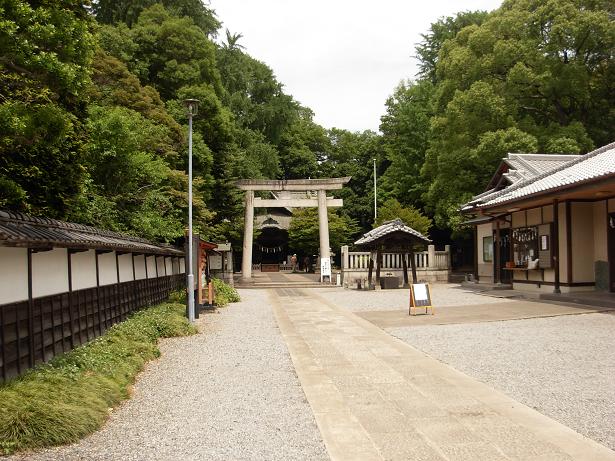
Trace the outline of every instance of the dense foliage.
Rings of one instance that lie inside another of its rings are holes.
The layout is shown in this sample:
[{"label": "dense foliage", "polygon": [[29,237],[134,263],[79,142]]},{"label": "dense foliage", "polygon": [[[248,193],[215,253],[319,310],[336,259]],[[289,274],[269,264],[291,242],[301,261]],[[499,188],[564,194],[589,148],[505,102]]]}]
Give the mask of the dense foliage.
[{"label": "dense foliage", "polygon": [[[294,249],[306,255],[313,255],[319,253],[319,221],[317,208],[307,208],[296,212],[291,223],[289,230],[289,245]],[[354,222],[346,216],[339,216],[332,211],[328,211],[330,247],[334,252],[344,244],[350,243],[351,237],[356,234],[359,230]]]},{"label": "dense foliage", "polygon": [[[345,226],[344,244],[373,226],[373,163],[375,159],[379,183],[378,202],[383,211],[413,209],[419,221],[432,217],[435,229],[458,229],[458,205],[482,189],[498,163],[507,152],[581,153],[614,140],[615,117],[615,6],[608,0],[508,0],[495,12],[464,12],[432,23],[415,51],[420,70],[416,80],[403,80],[388,99],[379,134],[369,131],[354,133],[339,129],[325,129],[314,122],[312,111],[292,99],[267,65],[251,57],[243,46],[241,33],[220,33],[221,21],[201,0],[44,1],[5,0],[0,7],[0,207],[89,224],[169,242],[182,238],[187,212],[186,116],[182,100],[197,97],[202,102],[194,123],[194,226],[205,238],[226,239],[241,247],[242,196],[232,183],[238,178],[288,178],[352,176],[349,186],[335,193],[346,202],[333,218]],[[307,229],[296,228],[290,236],[307,250],[318,242],[306,243]],[[298,214],[298,220],[314,217],[308,212]]]},{"label": "dense foliage", "polygon": [[224,307],[231,303],[239,302],[241,299],[238,293],[235,288],[226,283],[222,280],[215,278],[213,279],[214,295],[214,301],[217,307]]},{"label": "dense foliage", "polygon": [[[435,66],[425,61],[423,68],[433,89],[428,106],[422,106],[424,111],[431,111],[429,140],[422,152],[425,156],[421,178],[429,185],[424,197],[429,212],[434,214],[437,225],[454,227],[458,221],[457,206],[482,189],[502,157],[508,152],[583,153],[614,140],[615,136],[615,62],[613,58],[615,51],[615,6],[611,1],[577,0],[506,0],[501,8],[486,16],[461,14],[454,21],[449,18],[436,23],[423,46],[435,45],[438,50]],[[459,20],[464,26],[453,37],[442,42],[429,39],[442,33],[442,28],[456,31]]]}]

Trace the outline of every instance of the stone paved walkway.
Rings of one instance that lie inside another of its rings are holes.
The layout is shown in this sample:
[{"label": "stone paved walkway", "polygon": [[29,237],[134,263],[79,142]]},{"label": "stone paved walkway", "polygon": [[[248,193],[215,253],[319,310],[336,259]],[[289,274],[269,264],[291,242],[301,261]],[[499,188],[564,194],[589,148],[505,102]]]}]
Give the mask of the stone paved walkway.
[{"label": "stone paved walkway", "polygon": [[275,315],[332,460],[379,460],[383,459],[442,460],[536,460],[615,460],[614,452],[442,363],[389,335],[376,326],[348,311],[332,304],[312,291],[309,295],[298,289],[269,290]]}]

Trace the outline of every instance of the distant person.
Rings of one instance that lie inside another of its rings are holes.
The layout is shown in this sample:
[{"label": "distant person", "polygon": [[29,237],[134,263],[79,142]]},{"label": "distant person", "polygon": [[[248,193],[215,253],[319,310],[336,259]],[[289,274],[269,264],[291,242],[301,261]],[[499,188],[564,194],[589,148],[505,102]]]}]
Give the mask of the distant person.
[{"label": "distant person", "polygon": [[305,272],[308,273],[310,272],[310,260],[309,256],[305,256],[303,260],[304,268]]},{"label": "distant person", "polygon": [[296,272],[297,266],[297,255],[295,254],[293,254],[290,260],[291,264],[291,268],[293,273]]}]

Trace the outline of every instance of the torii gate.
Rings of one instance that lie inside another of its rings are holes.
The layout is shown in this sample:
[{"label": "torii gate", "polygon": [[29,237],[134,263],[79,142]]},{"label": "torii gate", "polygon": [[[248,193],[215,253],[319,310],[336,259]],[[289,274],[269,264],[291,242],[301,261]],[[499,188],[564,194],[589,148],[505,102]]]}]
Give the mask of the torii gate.
[{"label": "torii gate", "polygon": [[[328,207],[343,207],[343,200],[325,196],[328,190],[341,189],[344,184],[348,183],[351,177],[344,177],[340,178],[316,179],[284,180],[240,180],[235,183],[238,188],[245,191],[245,206],[244,235],[242,265],[242,278],[245,282],[252,278],[252,260],[254,211],[254,207],[267,208],[288,207],[286,208],[318,207],[320,244],[320,258],[326,258],[330,256],[329,245]],[[255,198],[253,193],[257,191],[317,191],[317,198],[285,199],[269,199]]]}]

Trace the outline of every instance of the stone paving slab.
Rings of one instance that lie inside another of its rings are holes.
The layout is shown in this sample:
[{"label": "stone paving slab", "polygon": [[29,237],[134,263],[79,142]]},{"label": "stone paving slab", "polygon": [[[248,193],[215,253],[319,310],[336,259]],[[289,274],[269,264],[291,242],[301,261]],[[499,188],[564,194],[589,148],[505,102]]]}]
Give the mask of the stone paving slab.
[{"label": "stone paving slab", "polygon": [[270,289],[269,294],[278,324],[289,349],[296,370],[332,460],[406,460],[615,460],[614,452],[478,381],[432,358],[386,333],[373,324],[311,292],[309,297],[299,289],[291,296],[280,296]]},{"label": "stone paving slab", "polygon": [[383,329],[414,326],[488,322],[569,315],[603,312],[606,308],[568,305],[523,300],[521,301],[497,302],[484,304],[470,305],[434,307],[435,315],[423,314],[421,310],[417,308],[418,315],[410,316],[408,309],[369,311],[356,312],[357,315]]}]

